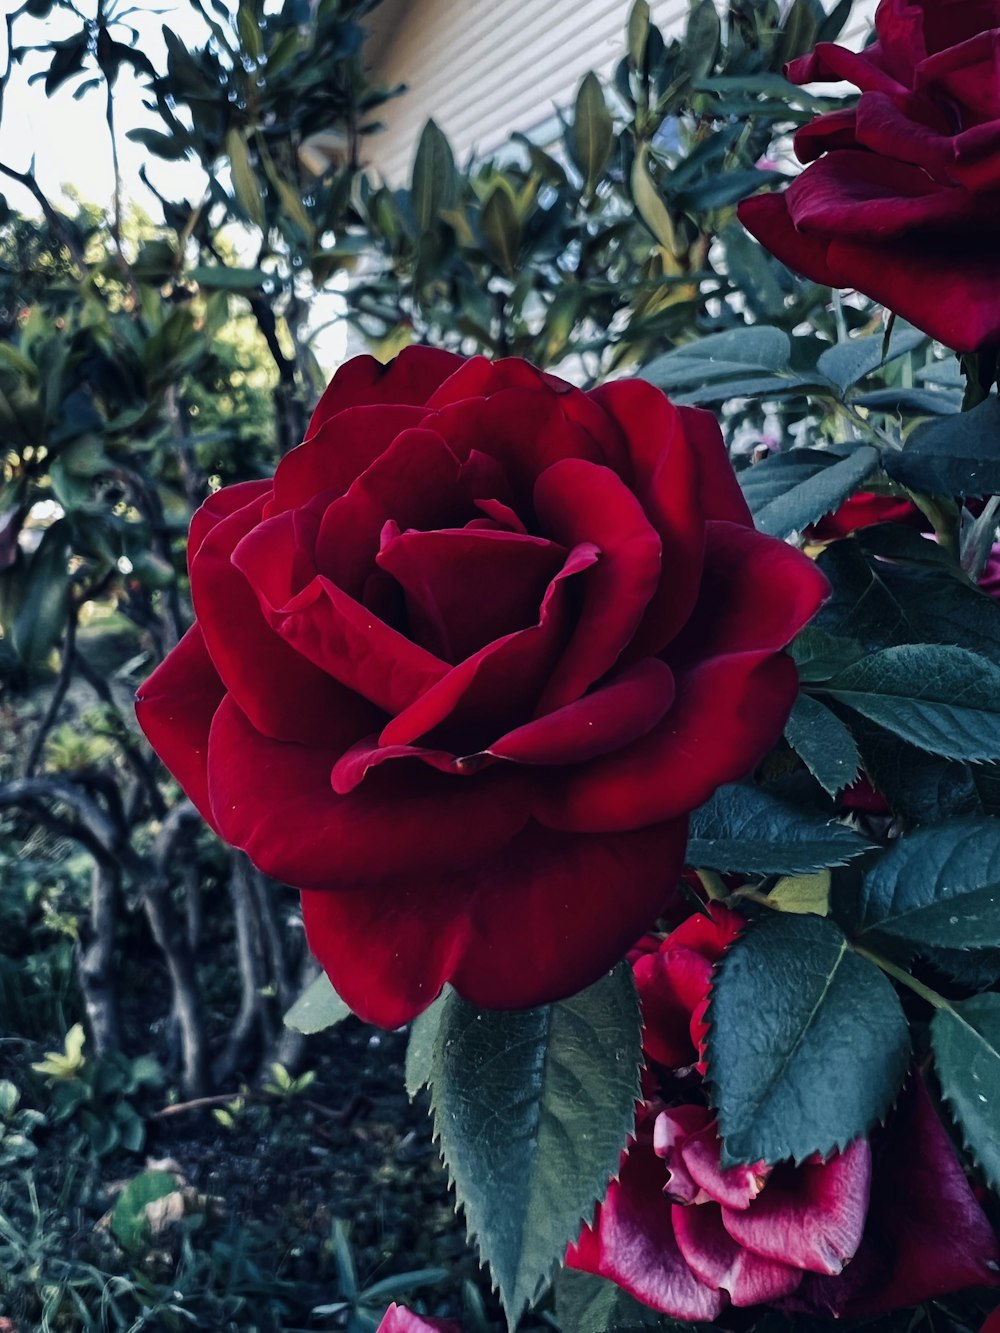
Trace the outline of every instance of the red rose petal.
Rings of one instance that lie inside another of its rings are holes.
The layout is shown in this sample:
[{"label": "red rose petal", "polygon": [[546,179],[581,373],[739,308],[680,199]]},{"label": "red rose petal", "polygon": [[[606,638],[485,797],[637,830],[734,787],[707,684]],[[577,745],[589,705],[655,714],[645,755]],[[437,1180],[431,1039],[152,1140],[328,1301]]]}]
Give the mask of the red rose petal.
[{"label": "red rose petal", "polygon": [[631,639],[659,583],[662,564],[662,543],[639,503],[612,471],[577,459],[567,459],[551,465],[538,479],[534,493],[535,508],[543,531],[569,548],[588,541],[600,547],[600,560],[585,576],[583,605],[569,645],[544,690],[537,712],[551,711],[577,699],[611,668]]},{"label": "red rose petal", "polygon": [[278,464],[273,482],[273,497],[265,508],[265,517],[270,517],[287,509],[307,504],[320,494],[342,495],[350,486],[392,443],[401,432],[420,426],[427,412],[421,407],[380,404],[353,407],[328,418],[306,441],[290,451]]},{"label": "red rose petal", "polygon": [[699,1205],[672,1205],[672,1221],[677,1244],[688,1265],[703,1283],[727,1292],[734,1307],[744,1307],[767,1303],[794,1292],[802,1280],[802,1271],[791,1265],[763,1258],[743,1248],[730,1237],[722,1223],[721,1209],[716,1205],[710,1203]]},{"label": "red rose petal", "polygon": [[257,730],[276,739],[294,740],[341,747],[351,744],[377,724],[370,710],[282,639],[266,621],[250,583],[233,563],[233,551],[247,532],[260,532],[259,519],[265,493],[261,492],[246,506],[230,513],[205,532],[190,565],[192,598],[206,648],[223,682]]},{"label": "red rose petal", "polygon": [[[622,957],[630,941],[656,918],[677,871],[687,833],[682,820],[636,834],[613,836],[554,835],[530,825],[501,850],[463,868],[427,875],[415,870],[356,891],[303,894],[303,910],[310,946],[346,1002],[359,1016],[388,1028],[400,1025],[428,1006],[448,980],[469,1001],[485,1008],[524,1008],[566,997],[594,981]],[[441,814],[435,842],[472,837],[464,826],[482,817],[476,809],[458,804]],[[389,842],[399,837],[396,815],[387,827]],[[517,921],[517,931],[497,929],[501,920]],[[484,779],[482,773],[468,784],[470,791]]]},{"label": "red rose petal", "polygon": [[656,1154],[664,1163],[668,1180],[664,1188],[664,1196],[673,1203],[693,1204],[703,1192],[687,1169],[681,1150],[683,1144],[691,1135],[703,1129],[712,1122],[713,1116],[709,1108],[697,1105],[683,1105],[669,1108],[656,1116],[653,1128],[653,1147]]},{"label": "red rose petal", "polygon": [[212,720],[225,695],[225,689],[206,649],[200,628],[195,624],[138,690],[136,697],[136,714],[141,728],[163,763],[180,784],[200,813],[213,828],[217,827],[211,811],[207,777],[208,738]]},{"label": "red rose petal", "polygon": [[737,209],[738,220],[764,247],[789,268],[815,282],[832,287],[840,286],[838,276],[828,262],[829,241],[819,235],[800,232],[792,222],[785,193],[769,193],[742,200]]},{"label": "red rose petal", "polygon": [[316,567],[352,596],[359,597],[365,580],[375,565],[384,526],[391,519],[401,528],[460,528],[473,514],[473,499],[493,497],[506,482],[495,461],[478,452],[461,462],[437,432],[423,428],[404,431],[351,486],[346,494],[330,503],[323,516],[316,544]]},{"label": "red rose petal", "polygon": [[671,705],[675,693],[672,673],[661,661],[650,659],[617,672],[602,685],[575,702],[564,706],[506,734],[489,746],[486,754],[524,764],[550,765],[580,763],[625,745],[645,734],[660,721]]},{"label": "red rose petal", "polygon": [[681,1145],[681,1156],[690,1175],[713,1201],[732,1209],[745,1210],[758,1198],[770,1174],[770,1168],[763,1163],[741,1165],[725,1170],[721,1167],[721,1145],[714,1122],[691,1136]]},{"label": "red rose petal", "polygon": [[450,378],[467,363],[459,355],[435,348],[414,346],[403,349],[390,363],[384,364],[369,356],[355,356],[341,366],[323,394],[314,412],[305,439],[310,439],[327,420],[351,407],[377,404],[400,405],[422,405]]},{"label": "red rose petal", "polygon": [[772,1174],[759,1198],[746,1211],[723,1207],[721,1216],[727,1232],[743,1246],[764,1257],[818,1273],[839,1274],[854,1256],[860,1244],[868,1209],[871,1174],[871,1156],[867,1140],[859,1140],[825,1162],[807,1162],[797,1167],[784,1166]]},{"label": "red rose petal", "polygon": [[545,792],[536,815],[551,827],[594,831],[641,827],[698,808],[720,784],[743,777],[761,760],[780,734],[799,688],[794,662],[782,655],[744,653],[730,658],[718,658],[694,667],[677,678],[678,693],[673,708],[656,728],[638,741],[616,753],[595,759],[577,771],[569,771],[560,787]]},{"label": "red rose petal", "polygon": [[720,961],[730,944],[735,940],[746,924],[746,920],[742,915],[723,906],[717,902],[710,902],[706,911],[693,912],[673,930],[662,945],[665,951],[684,949],[693,950],[713,963]]},{"label": "red rose petal", "polygon": [[[852,107],[819,116],[801,127],[794,134],[793,141],[795,154],[801,163],[808,164],[830,149],[855,148],[858,142],[856,130],[857,108]],[[872,93],[871,97],[883,95]]]},{"label": "red rose petal", "polygon": [[786,76],[793,84],[848,81],[864,92],[877,91],[897,94],[909,92],[909,82],[902,82],[877,63],[878,53],[872,47],[858,54],[831,42],[819,42],[811,53],[791,61],[786,68]]},{"label": "red rose petal", "polygon": [[[583,544],[572,550],[544,596],[537,625],[490,644],[448,672],[398,714],[385,727],[379,739],[383,745],[410,744],[447,723],[457,733],[453,741],[457,753],[477,751],[533,713],[535,703],[567,640],[569,620],[566,580],[591,568],[601,555],[592,544]],[[486,727],[492,732],[485,737],[472,738],[472,731]]]},{"label": "red rose petal", "polygon": [[647,1057],[668,1068],[689,1067],[698,1058],[690,1036],[691,1012],[707,995],[711,980],[711,962],[691,949],[667,947],[639,958],[634,965],[634,973],[642,1004],[643,1022],[643,1047]]},{"label": "red rose petal", "polygon": [[629,1147],[618,1180],[611,1181],[605,1201],[598,1208],[592,1228],[585,1228],[576,1244],[567,1251],[566,1267],[581,1269],[612,1280],[641,1301],[678,1319],[713,1321],[728,1304],[724,1294],[700,1281],[689,1267],[678,1246],[672,1222],[672,1208],[663,1195],[664,1169],[647,1141]]},{"label": "red rose petal", "polygon": [[405,591],[412,637],[446,662],[458,663],[492,641],[537,623],[541,601],[548,585],[566,560],[566,549],[543,538],[502,531],[478,529],[442,530],[429,532],[411,531],[390,538],[376,556],[377,565],[394,577]]},{"label": "red rose petal", "polygon": [[461,1333],[460,1326],[456,1321],[445,1319],[432,1319],[419,1315],[394,1303],[388,1307],[376,1333]]},{"label": "red rose petal", "polygon": [[706,551],[698,602],[681,635],[672,644],[666,656],[671,663],[698,662],[745,652],[780,651],[812,617],[829,595],[829,582],[810,559],[787,544],[733,523],[712,521],[706,525]]},{"label": "red rose petal", "polygon": [[825,156],[793,180],[784,196],[792,223],[801,232],[844,238],[854,237],[879,244],[912,234],[914,230],[969,225],[975,221],[986,221],[983,201],[965,190],[934,181],[922,167],[864,151],[844,149]]},{"label": "red rose petal", "polygon": [[272,489],[272,483],[269,479],[232,484],[210,494],[194,513],[189,530],[187,548],[187,560],[189,568],[205,536],[220,522],[232,514],[257,502],[265,503]]},{"label": "red rose petal", "polygon": [[[212,813],[223,838],[245,851],[262,871],[295,887],[339,890],[392,876],[390,895],[405,881],[433,872],[460,877],[505,846],[529,818],[530,789],[513,770],[495,770],[478,776],[474,784],[443,775],[416,764],[404,772],[401,765],[394,765],[390,784],[365,783],[348,797],[335,794],[329,776],[339,754],[322,748],[274,741],[257,732],[228,695],[215,712],[208,747],[208,780]],[[359,947],[356,937],[344,940],[351,950]],[[457,889],[453,888],[450,903],[454,911]]]},{"label": "red rose petal", "polygon": [[855,1319],[910,1306],[970,1288],[999,1285],[1000,1251],[995,1233],[979,1205],[920,1077],[913,1075],[883,1133],[878,1136],[867,1225],[857,1255],[838,1278],[813,1277],[801,1288],[801,1308]]},{"label": "red rose petal", "polygon": [[631,660],[661,651],[684,624],[697,599],[704,545],[704,516],[698,450],[690,447],[679,410],[657,388],[642,381],[614,381],[592,391],[592,396],[618,424],[628,441],[633,486],[645,513],[661,540],[662,560],[659,583],[626,653]]}]

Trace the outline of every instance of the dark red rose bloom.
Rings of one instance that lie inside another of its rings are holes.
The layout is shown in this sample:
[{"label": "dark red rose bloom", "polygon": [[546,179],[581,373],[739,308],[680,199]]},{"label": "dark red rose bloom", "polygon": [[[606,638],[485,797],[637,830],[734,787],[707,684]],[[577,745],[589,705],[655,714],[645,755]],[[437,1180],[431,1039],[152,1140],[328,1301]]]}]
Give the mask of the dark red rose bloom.
[{"label": "dark red rose bloom", "polygon": [[139,691],[138,718],[155,749],[215,830],[267,873],[300,889],[310,946],[351,1008],[370,1021],[395,1027],[427,1007],[447,981],[474,1004],[501,1009],[531,1006],[574,993],[613,965],[666,904],[682,864],[688,812],[757,763],[780,734],[798,687],[794,663],[781,651],[826,596],[826,581],[800,552],[755,531],[711,416],[674,405],[642,381],[619,381],[585,393],[516,359],[493,364],[413,347],[385,368],[366,356],[347,363],[322,397],[304,443],[281,461],[273,480],[234,485],[213,495],[192,519],[188,564],[197,623]]},{"label": "dark red rose bloom", "polygon": [[704,1018],[713,967],[745,923],[738,915],[713,903],[709,916],[694,915],[654,948],[648,937],[633,954],[633,967],[643,1007],[646,1066],[634,1137],[605,1199],[567,1256],[567,1265],[607,1277],[647,1304],[683,1320],[714,1320],[726,1306],[777,1305],[792,1312],[863,1317],[976,1286],[996,1285],[999,1254],[994,1232],[978,1204],[919,1077],[914,1073],[885,1128],[824,1160],[722,1169],[714,1114],[703,1102],[700,1082],[706,1033]]},{"label": "dark red rose bloom", "polygon": [[831,43],[820,43],[812,54],[791,62],[785,73],[795,83],[848,80],[862,91],[856,106],[819,117],[796,132],[795,151],[807,168],[783,193],[759,196],[740,204],[739,215],[746,228],[786,265],[820,283],[860,290],[957,351],[972,352],[1000,340],[1000,0],[881,0],[875,19],[877,41],[858,54]]},{"label": "dark red rose bloom", "polygon": [[980,1330],[980,1333],[1000,1333],[1000,1306],[987,1317]]}]

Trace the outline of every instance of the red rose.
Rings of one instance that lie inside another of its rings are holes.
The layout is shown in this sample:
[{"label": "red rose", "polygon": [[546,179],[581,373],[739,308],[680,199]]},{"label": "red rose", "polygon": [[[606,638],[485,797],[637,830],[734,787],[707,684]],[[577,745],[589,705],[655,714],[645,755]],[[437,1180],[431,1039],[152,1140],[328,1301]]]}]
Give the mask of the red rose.
[{"label": "red rose", "polygon": [[310,946],[354,1012],[385,1026],[400,1025],[427,1006],[447,981],[474,1004],[501,1008],[532,1006],[578,991],[612,966],[659,913],[681,868],[688,812],[755,765],[780,734],[798,687],[794,664],[781,650],[818,608],[826,582],[801,553],[754,530],[713,418],[674,405],[648,383],[622,380],[585,393],[518,360],[490,363],[413,347],[387,367],[359,357],[338,372],[315,413],[306,442],[280,462],[274,480],[234,485],[211,496],[192,521],[188,555],[196,624],[139,692],[138,718],[156,750],[212,826],[267,873],[300,889]]},{"label": "red rose", "polygon": [[905,499],[864,491],[860,491],[847,499],[834,511],[826,515],[810,527],[805,535],[809,541],[826,542],[842,538],[854,532],[876,524],[895,523],[909,527],[924,528],[928,526],[928,522],[916,505]]},{"label": "red rose", "polygon": [[821,116],[796,132],[795,151],[807,168],[783,193],[761,196],[742,202],[738,215],[749,231],[783,262],[817,282],[860,290],[959,352],[971,352],[1000,341],[1000,11],[1000,0],[881,0],[875,20],[878,41],[857,54],[831,43],[820,43],[812,54],[792,62],[785,72],[794,83],[848,80],[862,91],[856,106]]},{"label": "red rose", "polygon": [[997,1307],[987,1318],[980,1329],[980,1333],[1000,1333],[1000,1307]]},{"label": "red rose", "polygon": [[393,1303],[388,1307],[376,1333],[460,1333],[460,1326],[456,1321],[432,1319],[415,1314],[405,1307]]},{"label": "red rose", "polygon": [[700,1098],[705,1012],[713,967],[744,924],[741,917],[713,903],[709,916],[693,916],[665,939],[656,952],[645,946],[632,962],[643,1008],[646,1065],[635,1133],[603,1203],[567,1255],[567,1265],[608,1278],[653,1307],[681,1319],[714,1320],[727,1305],[777,1304],[790,1311],[863,1317],[976,1286],[997,1284],[997,1240],[969,1185],[920,1079],[914,1075],[885,1128],[872,1143],[862,1139],[829,1158],[770,1167],[762,1163],[722,1170],[714,1115]]}]

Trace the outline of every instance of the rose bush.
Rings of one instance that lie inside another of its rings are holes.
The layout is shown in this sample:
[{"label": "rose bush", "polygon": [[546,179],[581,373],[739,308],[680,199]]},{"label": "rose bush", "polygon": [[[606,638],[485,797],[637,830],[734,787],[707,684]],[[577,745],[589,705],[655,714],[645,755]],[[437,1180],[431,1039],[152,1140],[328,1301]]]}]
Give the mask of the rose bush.
[{"label": "rose bush", "polygon": [[722,1168],[714,1115],[704,1103],[702,1083],[711,971],[745,923],[739,915],[713,903],[709,915],[692,915],[655,948],[648,938],[631,957],[643,1008],[645,1069],[635,1133],[607,1197],[566,1257],[569,1265],[610,1279],[644,1302],[677,1318],[712,1320],[729,1304],[737,1307],[776,1303],[800,1313],[863,1317],[997,1280],[998,1246],[918,1076],[914,1073],[885,1129],[869,1143],[863,1138],[825,1160]]},{"label": "rose bush", "polygon": [[520,361],[465,360],[442,351],[413,347],[387,366],[359,357],[340,370],[318,405],[305,442],[282,460],[274,478],[219,490],[194,516],[188,562],[196,623],[139,692],[138,719],[156,750],[212,826],[267,873],[302,890],[308,941],[342,996],[360,1016],[389,1027],[401,1024],[429,1005],[446,981],[484,1008],[528,1007],[576,992],[614,964],[668,901],[684,852],[687,815],[720,784],[746,774],[779,736],[797,690],[796,668],[781,650],[819,607],[826,582],[804,555],[755,531],[712,417],[673,405],[647,382],[619,381],[585,393]]},{"label": "rose bush", "polygon": [[995,241],[1000,222],[1000,0],[881,0],[875,19],[877,41],[858,54],[828,42],[787,66],[787,76],[796,83],[848,80],[862,91],[856,106],[821,116],[796,132],[794,150],[807,169],[783,192],[744,200],[738,212],[742,222],[763,245],[791,268],[820,283],[859,290],[958,351],[970,353],[1000,341],[1000,254]]}]

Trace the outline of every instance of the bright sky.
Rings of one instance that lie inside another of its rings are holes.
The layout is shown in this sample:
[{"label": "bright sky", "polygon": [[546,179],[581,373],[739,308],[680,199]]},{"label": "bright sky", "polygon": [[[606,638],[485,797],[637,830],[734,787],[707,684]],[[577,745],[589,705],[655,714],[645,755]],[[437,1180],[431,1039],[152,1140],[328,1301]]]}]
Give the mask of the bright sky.
[{"label": "bright sky", "polygon": [[[31,53],[10,75],[0,121],[0,161],[20,172],[28,171],[34,154],[35,176],[41,188],[58,208],[65,200],[62,187],[70,185],[87,201],[109,207],[113,196],[113,171],[103,88],[92,89],[76,101],[72,94],[82,81],[79,76],[69,80],[48,99],[41,81],[29,86],[30,74],[48,67],[46,52]],[[140,181],[139,170],[144,165],[150,178],[167,198],[201,199],[205,185],[204,174],[191,162],[170,163],[150,156],[143,147],[125,137],[128,130],[145,126],[162,129],[162,122],[142,105],[147,94],[128,68],[123,68],[115,87],[115,113],[123,194],[157,219],[162,216],[157,200]],[[134,0],[136,11],[124,20],[140,33],[139,45],[158,69],[163,67],[165,50],[161,32],[165,23],[191,47],[204,43],[206,28],[186,0]],[[79,29],[79,22],[66,12],[55,12],[46,21],[19,19],[14,37],[19,44],[41,44],[59,40]],[[323,368],[331,371],[344,355],[346,329],[340,324],[321,333],[313,347]],[[16,211],[37,215],[40,209],[25,188],[0,173],[0,193]],[[336,298],[324,296],[316,300],[312,323],[318,327],[333,319]],[[0,21],[0,70],[7,65],[6,23]],[[0,15],[4,18],[18,8],[21,0],[0,0]],[[76,0],[81,11],[94,14],[96,0]]]}]

